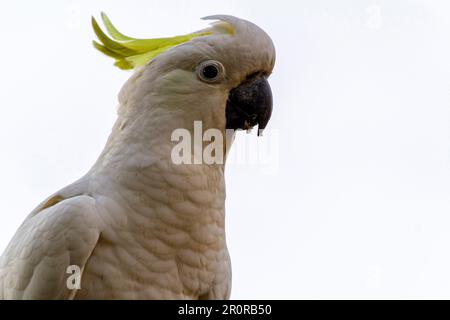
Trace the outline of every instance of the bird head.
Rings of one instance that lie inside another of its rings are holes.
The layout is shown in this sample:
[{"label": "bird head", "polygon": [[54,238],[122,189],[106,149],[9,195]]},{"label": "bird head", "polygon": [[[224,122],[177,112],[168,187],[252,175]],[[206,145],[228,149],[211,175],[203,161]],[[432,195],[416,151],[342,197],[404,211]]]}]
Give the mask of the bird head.
[{"label": "bird head", "polygon": [[193,121],[202,121],[203,129],[216,128],[223,132],[227,129],[240,130],[248,130],[258,125],[258,136],[266,126],[272,113],[272,93],[267,79],[273,70],[275,59],[275,49],[270,37],[261,29],[253,23],[229,15],[217,15],[203,18],[207,20],[216,20],[210,27],[193,33],[169,38],[149,39],[137,39],[126,36],[118,31],[104,13],[102,19],[110,38],[103,32],[94,19],[92,21],[94,30],[100,42],[94,42],[94,46],[103,53],[115,59],[115,65],[122,69],[135,69],[134,73],[122,89],[119,98],[120,104],[119,113],[124,119],[148,117],[161,128],[172,130],[179,128],[193,129]]}]

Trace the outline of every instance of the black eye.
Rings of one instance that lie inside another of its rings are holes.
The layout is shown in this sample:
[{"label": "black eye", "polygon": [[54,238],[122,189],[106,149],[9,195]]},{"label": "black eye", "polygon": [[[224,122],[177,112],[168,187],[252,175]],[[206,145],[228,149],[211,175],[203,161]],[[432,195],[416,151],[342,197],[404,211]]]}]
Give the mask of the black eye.
[{"label": "black eye", "polygon": [[218,76],[219,71],[215,65],[208,65],[204,67],[202,71],[203,76],[208,79],[213,79]]},{"label": "black eye", "polygon": [[220,81],[223,77],[224,73],[224,69],[223,65],[219,62],[214,60],[208,60],[208,61],[201,62],[197,68],[197,72],[198,76],[201,80],[205,82],[212,83]]}]

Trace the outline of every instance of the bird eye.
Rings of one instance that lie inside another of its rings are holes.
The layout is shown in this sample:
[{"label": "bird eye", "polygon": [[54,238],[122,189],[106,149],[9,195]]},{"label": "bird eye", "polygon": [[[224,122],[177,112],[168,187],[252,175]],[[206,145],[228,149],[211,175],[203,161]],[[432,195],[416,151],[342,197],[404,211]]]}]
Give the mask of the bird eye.
[{"label": "bird eye", "polygon": [[200,80],[201,80],[208,83],[212,83],[217,82],[223,78],[224,74],[224,68],[222,64],[220,62],[212,60],[208,60],[203,62],[198,65],[197,70],[197,74]]}]

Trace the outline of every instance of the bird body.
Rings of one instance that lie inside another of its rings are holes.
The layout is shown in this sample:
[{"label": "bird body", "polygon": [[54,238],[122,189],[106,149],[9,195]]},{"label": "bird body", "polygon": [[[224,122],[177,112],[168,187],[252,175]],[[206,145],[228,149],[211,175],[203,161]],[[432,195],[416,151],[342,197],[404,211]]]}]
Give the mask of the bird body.
[{"label": "bird body", "polygon": [[[252,120],[240,118],[229,103],[229,94],[243,83],[265,80],[273,67],[275,55],[271,40],[262,30],[247,21],[229,16],[215,16],[220,22],[201,32],[200,36],[166,49],[136,69],[119,94],[118,118],[103,151],[89,172],[77,181],[52,195],[30,213],[18,230],[0,259],[0,299],[228,299],[231,291],[231,265],[225,238],[225,194],[224,163],[174,164],[172,151],[177,142],[171,139],[172,133],[180,127],[193,134],[195,121],[201,121],[203,130],[217,129],[224,134],[229,125],[228,118],[233,118],[233,129],[243,129]],[[198,70],[200,64],[210,60],[219,61],[222,69],[215,70],[223,77],[210,82],[211,70]],[[271,99],[269,112],[263,115],[258,111],[252,119],[258,119],[250,125],[267,123],[271,110]],[[79,286],[75,288],[71,286],[72,266],[79,268]],[[131,65],[134,60],[117,56],[123,65]],[[111,43],[111,49],[105,48],[102,52],[117,54]],[[232,99],[237,106],[242,92]],[[114,32],[110,24],[108,29],[119,39],[122,35]],[[194,142],[205,148],[209,141]]]}]

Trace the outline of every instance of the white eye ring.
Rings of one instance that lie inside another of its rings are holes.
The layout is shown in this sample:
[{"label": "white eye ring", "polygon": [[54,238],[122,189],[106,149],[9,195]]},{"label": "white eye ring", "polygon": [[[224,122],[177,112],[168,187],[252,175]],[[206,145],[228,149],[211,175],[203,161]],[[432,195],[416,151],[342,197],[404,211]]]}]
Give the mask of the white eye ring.
[{"label": "white eye ring", "polygon": [[209,60],[201,62],[197,67],[196,70],[198,78],[202,81],[208,83],[214,83],[218,82],[223,79],[225,74],[225,70],[222,64],[219,62],[215,60]]}]

